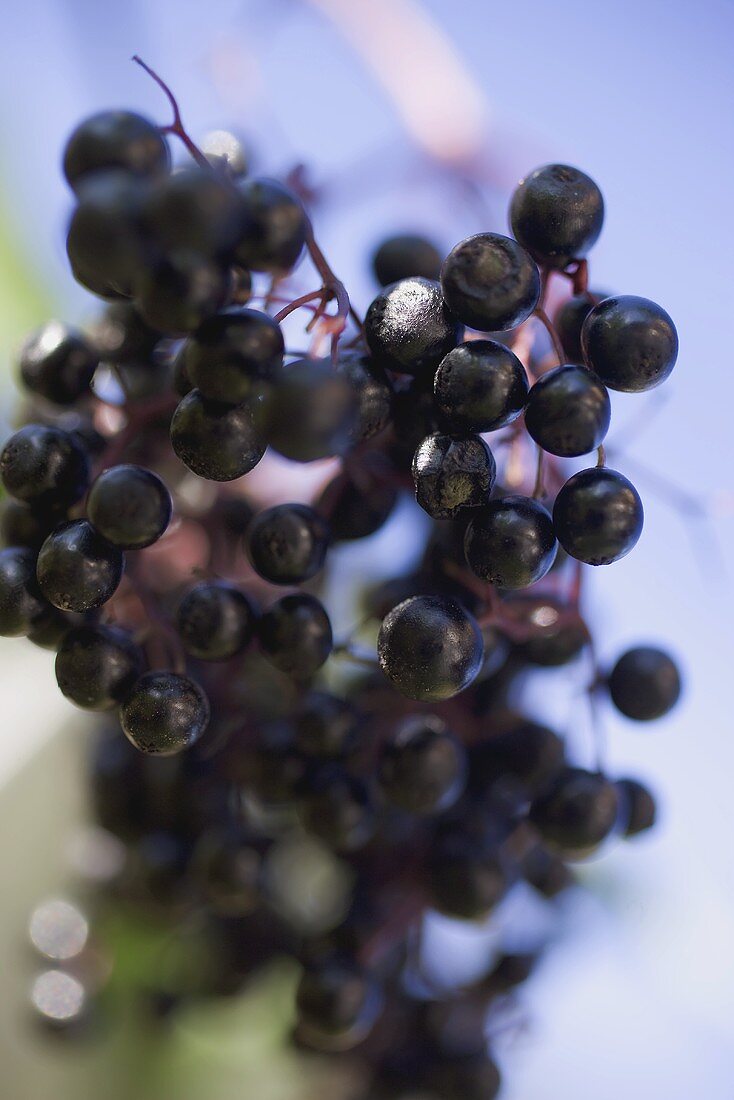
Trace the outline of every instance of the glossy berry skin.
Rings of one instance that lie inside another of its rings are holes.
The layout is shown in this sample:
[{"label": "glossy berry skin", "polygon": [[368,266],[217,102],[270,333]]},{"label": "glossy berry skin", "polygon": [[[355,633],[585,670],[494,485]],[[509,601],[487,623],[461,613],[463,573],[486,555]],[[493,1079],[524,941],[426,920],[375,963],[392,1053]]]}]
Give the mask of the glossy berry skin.
[{"label": "glossy berry skin", "polygon": [[64,611],[85,612],[100,607],[114,594],[121,580],[124,561],[122,552],[105,541],[86,520],[76,520],[60,526],[45,540],[38,555],[37,576],[43,594],[55,606]]},{"label": "glossy berry skin", "polygon": [[78,437],[59,428],[35,424],[29,424],[15,432],[5,444],[0,455],[0,481],[8,494],[35,507],[60,509],[76,502],[86,490],[89,477],[89,466],[86,452]]},{"label": "glossy berry skin", "polygon": [[452,432],[485,432],[503,427],[517,419],[524,408],[528,393],[528,384],[525,369],[516,355],[502,344],[487,340],[476,340],[460,344],[446,355],[439,365],[434,382],[434,394],[437,407]]},{"label": "glossy berry skin", "polygon": [[530,435],[546,452],[563,457],[580,456],[596,449],[606,436],[611,418],[611,404],[607,389],[597,377],[584,366],[565,364],[545,373],[531,388],[525,412],[525,425]]},{"label": "glossy berry skin", "polygon": [[552,520],[548,512],[538,501],[522,496],[509,496],[490,501],[472,519],[466,531],[464,548],[467,562],[476,575],[502,588],[514,589],[527,587],[542,578],[552,566],[557,549]]},{"label": "glossy berry skin", "polygon": [[681,693],[681,680],[677,665],[665,651],[651,646],[639,646],[625,652],[617,661],[609,675],[607,684],[611,699],[617,709],[628,718],[638,721],[650,721],[664,716],[676,705]]},{"label": "glossy berry skin", "polygon": [[222,580],[200,582],[185,595],[178,608],[176,624],[185,649],[192,656],[205,661],[216,661],[227,660],[244,651],[253,637],[256,619],[255,610],[246,595],[233,584]]},{"label": "glossy berry skin", "polygon": [[561,164],[552,164],[537,169],[520,182],[511,199],[510,218],[513,234],[538,262],[557,268],[564,268],[571,260],[584,257],[597,240],[602,228],[604,217],[604,204],[601,192],[593,180],[579,169]]},{"label": "glossy berry skin", "polygon": [[206,320],[228,303],[231,286],[229,272],[218,263],[191,252],[178,252],[147,264],[135,278],[133,284],[137,308],[148,325],[172,336],[185,335],[195,330]]},{"label": "glossy berry skin", "polygon": [[8,547],[0,551],[0,635],[7,637],[27,635],[43,615],[48,606],[39,589],[36,578],[35,565],[35,555],[30,549],[18,547]]},{"label": "glossy berry skin", "polygon": [[466,776],[466,757],[463,747],[440,718],[430,715],[422,715],[405,721],[383,745],[378,765],[378,781],[383,794],[390,803],[408,812],[422,815],[441,812],[451,806],[462,793]]},{"label": "glossy berry skin", "polygon": [[73,404],[89,392],[90,383],[99,361],[94,349],[83,335],[72,327],[52,320],[29,336],[21,348],[19,364],[22,382],[27,389],[58,405],[64,406]]},{"label": "glossy berry skin", "polygon": [[585,362],[610,389],[626,392],[641,392],[650,390],[661,384],[670,374],[676,362],[678,351],[678,335],[673,321],[662,307],[645,298],[627,295],[608,298],[596,305],[588,314],[583,324],[581,338]]},{"label": "glossy berry skin", "polygon": [[569,857],[581,857],[595,850],[614,829],[617,822],[619,807],[618,793],[613,784],[601,775],[568,766],[560,772],[553,782],[531,805],[530,819],[545,841],[559,849]]},{"label": "glossy berry skin", "polygon": [[251,408],[246,404],[231,406],[208,401],[198,389],[193,389],[182,399],[172,417],[170,429],[172,447],[177,456],[192,472],[205,479],[224,482],[237,479],[254,468],[265,453],[266,445],[255,425]]},{"label": "glossy berry skin", "polygon": [[585,294],[576,295],[563,302],[557,309],[553,318],[553,323],[566,355],[569,363],[584,363],[581,341],[581,335],[583,323],[594,305],[594,300],[599,301],[610,296],[608,291],[592,290],[593,300]]},{"label": "glossy berry skin", "polygon": [[166,141],[154,123],[133,112],[120,110],[106,110],[91,116],[83,121],[70,135],[63,154],[63,171],[68,182],[75,190],[84,177],[101,169],[118,168],[132,174],[150,179],[166,173],[170,165],[170,156]]},{"label": "glossy berry skin", "polygon": [[475,509],[486,504],[495,482],[496,466],[493,454],[487,444],[477,435],[456,438],[440,433],[434,433],[423,440],[416,451],[412,466],[417,501],[425,511],[435,519],[453,518],[465,509]]},{"label": "glossy berry skin", "polygon": [[556,537],[563,548],[570,556],[591,565],[610,564],[622,558],[634,548],[641,534],[644,520],[643,506],[636,489],[621,473],[605,468],[593,468],[577,472],[566,482],[557,495],[553,511],[553,521]]},{"label": "glossy berry skin", "polygon": [[657,816],[657,808],[655,798],[647,787],[635,779],[627,778],[618,780],[614,783],[620,798],[621,808],[622,831],[625,838],[630,838],[650,829],[655,825]]},{"label": "glossy berry skin", "polygon": [[324,360],[303,359],[291,362],[284,370],[267,399],[265,416],[269,444],[282,456],[296,462],[309,462],[343,453],[351,444],[358,413],[357,397],[347,378],[332,369],[331,362]]},{"label": "glossy berry skin", "polygon": [[383,672],[401,694],[413,699],[438,700],[450,698],[467,688],[478,674],[483,658],[483,639],[475,619],[453,598],[442,596],[413,596],[394,607],[383,620],[378,637],[378,659]]},{"label": "glossy berry skin", "polygon": [[343,1044],[352,1045],[365,1037],[380,1011],[381,999],[378,987],[368,973],[346,959],[333,958],[316,967],[311,967],[303,973],[296,991],[296,1006],[298,1025],[307,1041],[324,1042],[329,1050],[328,1039],[340,1041],[338,1049],[345,1049]]},{"label": "glossy berry skin", "polygon": [[120,719],[123,731],[131,743],[144,754],[170,756],[189,748],[199,740],[208,727],[210,712],[207,697],[199,685],[187,676],[168,671],[157,671],[144,674],[136,683],[120,709]]},{"label": "glossy berry skin", "polygon": [[63,694],[79,707],[91,710],[105,710],[121,704],[143,671],[143,653],[129,633],[119,628],[100,624],[78,626],[68,631],[62,641],[57,652],[55,668],[57,682]]},{"label": "glossy berry skin", "polygon": [[381,286],[387,286],[406,278],[420,277],[435,281],[439,278],[442,256],[433,243],[424,237],[411,234],[402,234],[387,238],[377,248],[372,258],[372,266],[375,277]]},{"label": "glossy berry skin", "polygon": [[534,261],[516,241],[496,233],[481,233],[465,239],[454,247],[444,262],[441,273],[441,285],[447,306],[464,324],[483,331],[498,331],[515,327],[530,316],[537,305],[540,294],[540,276]]},{"label": "glossy berry skin", "polygon": [[147,259],[140,221],[144,191],[139,181],[120,171],[98,172],[85,180],[80,189],[79,200],[70,220],[66,244],[68,258],[75,280],[93,293],[104,298],[129,297],[132,293],[134,279],[144,268]]},{"label": "glossy berry skin", "polygon": [[255,569],[264,578],[274,584],[298,584],[311,578],[323,568],[329,544],[329,528],[325,520],[313,509],[306,505],[294,503],[279,505],[259,513],[251,523],[248,533],[248,554]]},{"label": "glossy berry skin", "polygon": [[356,411],[355,420],[350,435],[352,442],[357,443],[372,438],[385,428],[390,420],[392,408],[392,390],[385,373],[369,356],[355,351],[347,351],[340,354],[337,371],[350,385],[356,398]]},{"label": "glossy berry skin", "polygon": [[259,383],[276,381],[283,364],[284,342],[280,326],[261,311],[246,308],[223,312],[211,317],[202,324],[185,345],[185,361],[186,373],[192,384],[209,399],[234,404],[241,402],[255,392]]},{"label": "glossy berry skin", "polygon": [[375,810],[369,789],[363,780],[348,773],[336,764],[326,764],[303,782],[298,802],[298,814],[302,825],[310,833],[318,837],[336,851],[349,852],[362,848],[371,839],[375,826]]},{"label": "glossy berry skin", "polygon": [[365,318],[365,336],[372,355],[381,366],[398,373],[426,377],[435,370],[441,360],[461,340],[462,324],[448,311],[439,283],[422,277],[404,278],[388,286],[372,301]]},{"label": "glossy berry skin", "polygon": [[313,691],[308,694],[299,708],[295,718],[295,744],[298,750],[310,757],[335,760],[345,757],[357,747],[359,737],[360,717],[353,704],[346,699],[320,691]]},{"label": "glossy berry skin", "polygon": [[263,653],[271,663],[281,670],[297,679],[309,678],[323,665],[331,653],[333,640],[330,620],[320,601],[310,595],[300,593],[285,596],[270,607],[261,618],[258,630],[258,636]]},{"label": "glossy berry skin", "polygon": [[167,529],[172,513],[172,503],[170,493],[161,479],[150,470],[136,465],[124,464],[106,469],[92,485],[87,498],[87,515],[93,526],[106,541],[121,549],[140,549],[155,543]]},{"label": "glossy berry skin", "polygon": [[308,221],[302,204],[295,194],[278,181],[264,178],[244,179],[238,187],[243,209],[243,228],[235,252],[236,262],[248,270],[281,274],[289,272],[298,262],[306,240]]},{"label": "glossy berry skin", "polygon": [[241,197],[235,185],[220,173],[203,170],[197,166],[180,170],[159,180],[150,189],[143,204],[142,216],[143,226],[166,255],[179,250],[187,250],[207,259],[227,261],[232,256],[242,229],[244,213]]}]

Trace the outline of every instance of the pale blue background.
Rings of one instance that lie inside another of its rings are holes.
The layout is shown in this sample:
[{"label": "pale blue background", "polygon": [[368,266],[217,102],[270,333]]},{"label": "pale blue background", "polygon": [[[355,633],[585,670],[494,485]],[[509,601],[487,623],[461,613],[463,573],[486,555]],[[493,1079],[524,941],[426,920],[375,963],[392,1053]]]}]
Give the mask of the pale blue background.
[{"label": "pale blue background", "polygon": [[[591,870],[594,897],[568,914],[569,934],[529,992],[530,1033],[502,1046],[509,1077],[506,1100],[629,1097],[633,1100],[730,1100],[734,1090],[734,878],[732,863],[734,749],[731,544],[734,533],[734,391],[732,349],[734,222],[734,10],[730,2],[632,2],[427,0],[424,5],[454,42],[492,108],[487,147],[508,180],[549,159],[577,163],[601,183],[608,207],[604,235],[591,260],[596,285],[658,299],[675,318],[681,337],[681,360],[666,390],[667,405],[617,462],[637,483],[648,505],[645,535],[630,558],[593,576],[592,593],[603,658],[638,639],[665,640],[685,661],[688,688],[684,703],[670,720],[642,730],[608,715],[611,767],[647,775],[661,792],[665,819],[656,837],[616,852]],[[387,101],[336,34],[303,3],[274,0],[129,0],[115,5],[92,0],[32,0],[6,8],[0,20],[0,155],[6,204],[32,263],[68,314],[84,317],[90,305],[65,274],[62,225],[69,198],[56,166],[64,135],[83,113],[105,106],[129,106],[168,119],[160,94],[127,60],[138,51],[176,87],[193,134],[221,124],[238,124],[254,138],[262,167],[275,173],[301,159],[313,166],[314,179],[333,179],[375,149],[369,168],[357,172],[354,209],[343,186],[333,213],[315,216],[325,248],[353,288],[361,308],[369,302],[370,281],[355,260],[385,228],[408,224],[431,229],[446,246],[469,230],[504,227],[501,202],[490,192],[494,223],[484,226],[444,187],[423,184]],[[712,523],[703,526],[669,508],[634,464],[637,458],[711,507]],[[256,58],[269,107],[245,94],[248,82],[224,76],[233,46]],[[643,397],[615,399],[615,423],[622,423],[646,404]]]}]

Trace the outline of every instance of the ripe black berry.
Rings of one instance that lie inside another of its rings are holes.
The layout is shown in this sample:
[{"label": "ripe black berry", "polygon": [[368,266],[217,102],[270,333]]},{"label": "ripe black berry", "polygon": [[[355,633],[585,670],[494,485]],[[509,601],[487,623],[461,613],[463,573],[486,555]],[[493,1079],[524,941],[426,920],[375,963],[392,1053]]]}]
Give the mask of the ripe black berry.
[{"label": "ripe black berry", "polygon": [[63,694],[79,707],[92,710],[105,710],[121,704],[142,672],[143,662],[142,652],[128,633],[120,628],[96,624],[77,627],[66,634],[57,652],[55,668],[57,682]]},{"label": "ripe black berry", "polygon": [[651,646],[639,646],[625,652],[617,661],[608,677],[608,687],[612,701],[619,711],[627,717],[639,721],[654,720],[668,713],[678,701],[681,691],[681,678],[676,664],[666,652]]},{"label": "ripe black berry", "polygon": [[72,133],[67,142],[63,157],[63,169],[67,180],[74,190],[84,177],[101,169],[120,168],[131,174],[152,178],[168,172],[170,159],[167,143],[154,123],[130,111],[108,110],[89,116]]},{"label": "ripe black berry", "polygon": [[383,672],[403,695],[416,699],[447,699],[465,690],[478,674],[483,658],[482,635],[474,618],[454,599],[442,596],[415,596],[400,603],[389,612],[382,623],[378,638],[378,657]]},{"label": "ripe black berry", "polygon": [[513,233],[517,239],[538,261],[556,268],[563,268],[573,259],[582,258],[595,243],[601,231],[604,217],[604,204],[601,192],[592,179],[580,170],[566,165],[552,164],[537,169],[520,181],[511,201],[510,218]]},{"label": "ripe black berry", "polygon": [[104,540],[86,520],[77,520],[59,526],[44,542],[38,555],[37,576],[41,589],[48,600],[61,610],[83,612],[102,606],[116,591],[122,576],[124,559],[121,551]]},{"label": "ripe black berry", "polygon": [[537,267],[529,255],[515,240],[495,233],[480,233],[462,241],[453,248],[444,262],[441,273],[441,285],[448,308],[465,324],[483,331],[498,331],[514,327],[529,317],[537,305],[540,293],[540,277]]},{"label": "ripe black berry", "polygon": [[108,468],[93,483],[87,499],[87,515],[96,530],[111,544],[121,549],[139,549],[149,546],[162,536],[169,524],[172,512],[172,504],[170,493],[161,479],[151,471],[139,466],[125,464]]},{"label": "ripe black berry", "polygon": [[263,456],[266,446],[256,427],[250,406],[246,404],[231,406],[208,401],[197,389],[193,389],[182,399],[171,420],[170,431],[173,450],[183,463],[198,476],[215,481],[230,481],[240,477],[254,468]]},{"label": "ripe black berry", "polygon": [[266,510],[258,514],[251,523],[248,533],[248,551],[250,559],[257,572],[273,584],[298,584],[312,577],[323,567],[329,543],[329,531],[327,523],[314,509],[302,504],[283,504]]},{"label": "ripe black berry", "polygon": [[582,856],[591,852],[611,833],[617,822],[619,807],[618,794],[614,785],[600,774],[588,772],[578,768],[566,767],[549,786],[532,804],[530,815],[532,822],[545,840],[559,848],[568,856]]},{"label": "ripe black berry", "polygon": [[379,245],[372,258],[372,265],[375,276],[381,286],[387,286],[406,278],[417,277],[433,280],[439,279],[442,258],[441,254],[432,242],[422,236],[403,234],[387,238]]},{"label": "ripe black berry", "polygon": [[374,299],[367,312],[365,320],[365,336],[370,350],[378,363],[387,369],[400,373],[418,376],[426,376],[433,372],[441,360],[461,339],[461,324],[448,310],[438,282],[423,278],[415,277],[403,279],[388,286]]},{"label": "ripe black berry", "polygon": [[257,391],[258,383],[276,381],[283,363],[284,341],[279,325],[261,311],[246,308],[224,312],[211,317],[202,324],[185,345],[185,367],[188,380],[208,399],[234,404],[241,402]]},{"label": "ripe black berry", "polygon": [[284,597],[272,605],[260,619],[258,635],[263,653],[274,666],[296,678],[308,678],[320,668],[330,655],[333,643],[331,624],[328,615],[319,600],[308,594],[292,594]]},{"label": "ripe black berry", "polygon": [[0,452],[0,478],[5,489],[11,496],[37,507],[59,509],[75,503],[87,489],[89,470],[86,452],[78,437],[59,428],[30,423],[13,434]]},{"label": "ripe black berry", "polygon": [[553,564],[557,547],[552,521],[548,511],[537,501],[523,496],[508,496],[489,501],[472,519],[465,534],[465,551],[467,563],[476,575],[502,588],[524,588],[534,583],[545,575]]},{"label": "ripe black berry", "polygon": [[556,537],[568,554],[577,559],[591,565],[611,564],[623,557],[633,549],[641,534],[644,518],[642,502],[634,486],[620,473],[604,468],[593,468],[578,472],[567,481],[557,495],[553,511],[553,520]]},{"label": "ripe black berry", "polygon": [[137,307],[147,324],[169,335],[184,335],[194,330],[228,302],[231,285],[229,272],[216,262],[192,252],[182,252],[159,258],[156,262],[146,265],[133,281]]},{"label": "ripe black berry", "polygon": [[[378,483],[362,489],[349,480],[341,488],[335,500],[329,507],[329,525],[332,542],[350,541],[369,537],[381,529],[390,517],[398,500],[398,493],[395,487],[389,484]],[[328,486],[321,501],[324,500],[329,490]]]},{"label": "ripe black berry", "polygon": [[167,671],[145,673],[136,683],[120,709],[120,719],[123,731],[132,744],[143,753],[162,756],[170,756],[190,747],[198,741],[207,728],[210,714],[207,697],[199,685],[186,676]]},{"label": "ripe black berry", "polygon": [[498,429],[514,421],[521,413],[528,395],[528,386],[526,372],[520,360],[504,345],[488,340],[476,340],[460,344],[446,355],[439,365],[434,382],[434,394],[437,407],[453,432],[483,432]]},{"label": "ripe black berry", "polygon": [[611,403],[606,388],[592,372],[583,366],[565,364],[547,372],[531,388],[525,412],[525,425],[532,438],[547,452],[563,457],[574,457],[593,451],[601,444],[608,430],[611,416]]},{"label": "ripe black berry", "polygon": [[105,298],[128,297],[132,294],[134,279],[145,269],[146,253],[140,221],[144,192],[140,182],[119,170],[94,174],[82,183],[78,204],[70,220],[66,246],[72,273],[78,282],[93,293]]},{"label": "ripe black berry", "polygon": [[384,371],[369,356],[353,351],[340,354],[337,372],[348,381],[356,397],[356,410],[355,421],[351,431],[352,442],[362,442],[378,434],[389,423],[391,412],[392,390]]},{"label": "ripe black berry", "polygon": [[669,376],[676,362],[678,351],[678,336],[672,320],[664,309],[648,299],[628,295],[608,298],[593,308],[584,321],[581,338],[585,361],[609,388],[625,392],[640,392],[649,390],[659,385]]},{"label": "ripe black berry", "polygon": [[3,503],[0,515],[0,540],[5,547],[23,547],[37,551],[55,526],[66,518],[66,512],[32,506],[8,497]]},{"label": "ripe black berry", "polygon": [[378,988],[371,977],[355,964],[345,960],[331,959],[319,966],[306,969],[296,990],[296,1004],[298,1024],[306,1041],[330,1047],[330,1041],[338,1041],[338,1049],[344,1049],[365,1037],[380,1011],[381,999]]},{"label": "ripe black berry", "polygon": [[282,274],[291,270],[299,259],[306,239],[307,219],[302,204],[296,195],[279,182],[269,179],[244,179],[238,188],[242,202],[244,228],[241,232],[235,255],[237,262],[248,270],[269,272],[275,274]]},{"label": "ripe black berry", "polygon": [[621,825],[623,835],[627,838],[633,837],[653,827],[656,823],[657,809],[655,798],[646,786],[635,779],[627,778],[616,780],[615,785],[620,799],[621,809]]},{"label": "ripe black berry", "polygon": [[38,587],[35,568],[35,554],[29,549],[18,547],[8,547],[0,551],[0,635],[8,637],[26,635],[43,614],[47,605]]},{"label": "ripe black berry", "polygon": [[423,440],[416,451],[412,467],[417,501],[425,511],[435,519],[455,518],[463,509],[480,507],[487,502],[496,478],[496,466],[493,454],[487,444],[477,435],[458,438],[436,432]]},{"label": "ripe black berry", "polygon": [[331,363],[325,360],[302,359],[291,362],[284,370],[267,400],[266,415],[268,441],[274,450],[292,461],[308,462],[342,453],[350,447],[358,413],[357,397],[347,378],[333,370]]},{"label": "ripe black berry", "polygon": [[142,212],[143,225],[159,246],[167,255],[181,249],[209,259],[227,261],[232,255],[241,233],[244,217],[243,203],[237,187],[222,174],[195,167],[178,171],[157,181],[146,196]]},{"label": "ripe black berry", "polygon": [[466,759],[463,747],[440,718],[430,715],[422,715],[405,721],[383,745],[378,766],[378,783],[389,802],[411,813],[430,814],[445,810],[455,802],[462,792],[466,775]]},{"label": "ripe black berry", "polygon": [[226,660],[242,652],[248,645],[253,635],[256,618],[254,608],[244,593],[233,584],[220,580],[200,582],[186,594],[179,605],[176,622],[184,647],[189,654],[201,660],[210,661]]},{"label": "ripe black berry", "polygon": [[[588,294],[582,294],[569,298],[561,304],[554,315],[553,322],[569,363],[577,364],[584,362],[581,341],[581,335],[583,323],[594,305],[594,301]],[[609,292],[596,290],[591,292],[596,301],[609,297]]]},{"label": "ripe black berry", "polygon": [[85,337],[70,326],[52,320],[36,331],[26,340],[21,349],[19,362],[21,378],[27,389],[58,405],[70,405],[74,403],[89,391],[89,384],[98,365],[98,357]]}]

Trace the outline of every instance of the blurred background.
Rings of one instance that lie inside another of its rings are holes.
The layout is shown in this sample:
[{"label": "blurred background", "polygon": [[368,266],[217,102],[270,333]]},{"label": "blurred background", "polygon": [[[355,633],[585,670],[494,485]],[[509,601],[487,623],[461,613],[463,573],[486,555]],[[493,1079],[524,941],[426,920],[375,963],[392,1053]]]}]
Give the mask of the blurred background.
[{"label": "blurred background", "polygon": [[[605,712],[609,761],[616,773],[638,775],[660,794],[662,823],[654,833],[585,867],[586,891],[565,902],[556,943],[523,996],[521,1020],[498,1041],[508,1100],[568,1097],[730,1100],[734,1089],[734,872],[731,783],[734,766],[731,708],[734,506],[734,375],[728,360],[734,241],[731,189],[734,172],[734,10],[730,0],[626,0],[597,9],[579,0],[450,0],[132,0],[113,6],[90,0],[26,0],[3,10],[0,79],[0,417],[5,435],[14,408],[13,349],[26,330],[52,315],[84,323],[96,308],[67,272],[63,240],[69,199],[58,164],[63,141],[81,116],[104,107],[129,107],[167,123],[167,103],[129,57],[138,52],[175,88],[191,135],[226,126],[245,134],[256,171],[280,176],[300,163],[315,194],[313,215],[320,241],[362,312],[375,292],[368,261],[373,245],[393,230],[423,231],[447,249],[469,232],[506,229],[507,196],[519,176],[547,160],[575,163],[600,183],[608,207],[604,233],[591,258],[591,286],[653,298],[675,318],[682,343],[678,365],[662,397],[615,395],[610,462],[634,479],[646,503],[646,529],[635,554],[590,579],[590,611],[603,661],[638,641],[660,642],[678,655],[686,671],[686,699],[670,718],[643,729]],[[13,1100],[96,1096],[227,1099],[255,1089],[262,1097],[302,1095],[287,1060],[275,1067],[281,1009],[277,988],[217,1016],[191,1021],[160,1050],[119,1036],[89,1049],[47,1047],[27,1026],[27,912],[69,880],[69,840],[83,814],[80,735],[87,722],[56,691],[50,653],[4,638],[0,651],[0,870],[3,887],[0,964],[6,982],[0,1006],[0,1096]],[[583,706],[572,716],[541,673],[536,687],[545,716],[589,751]]]}]

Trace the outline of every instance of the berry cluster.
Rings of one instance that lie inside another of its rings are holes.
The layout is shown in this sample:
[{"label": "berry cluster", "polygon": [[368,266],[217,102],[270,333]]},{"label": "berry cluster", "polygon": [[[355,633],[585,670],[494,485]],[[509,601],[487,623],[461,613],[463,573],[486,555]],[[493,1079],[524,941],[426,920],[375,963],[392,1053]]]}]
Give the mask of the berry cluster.
[{"label": "berry cluster", "polygon": [[[419,931],[426,910],[466,921],[485,920],[521,880],[550,900],[573,880],[568,863],[595,851],[613,835],[632,836],[653,825],[656,803],[643,784],[579,766],[564,738],[522,712],[522,686],[536,668],[563,668],[586,653],[593,668],[588,696],[599,707],[604,693],[627,718],[645,721],[667,714],[681,691],[676,664],[656,647],[631,648],[608,673],[598,668],[581,605],[582,564],[610,564],[633,549],[644,523],[639,493],[622,474],[607,468],[602,445],[610,423],[610,390],[645,392],[669,375],[677,354],[676,328],[661,306],[634,296],[597,297],[587,289],[586,254],[602,230],[603,199],[594,181],[575,168],[551,164],[520,181],[510,204],[511,237],[485,231],[459,242],[444,260],[429,241],[413,236],[390,237],[374,253],[374,272],[382,288],[361,321],[318,246],[300,195],[277,181],[251,177],[235,139],[201,150],[188,138],[171,94],[175,123],[164,128],[127,111],[106,111],[82,122],[67,141],[63,169],[76,198],[66,245],[75,278],[108,303],[98,324],[87,334],[53,321],[28,339],[19,357],[27,420],[1,450],[0,475],[5,492],[0,559],[0,631],[55,650],[57,684],[76,706],[110,714],[93,750],[91,785],[97,822],[127,846],[111,893],[153,908],[176,925],[194,908],[217,963],[163,990],[153,973],[146,994],[178,999],[239,989],[266,960],[287,954],[303,966],[295,997],[295,1042],[356,1060],[370,1096],[397,1097],[426,1087],[438,1098],[495,1096],[500,1078],[485,1039],[486,1019],[529,974],[537,952],[499,951],[470,986],[439,988],[424,970]],[[341,577],[339,599],[360,608],[361,628],[336,643],[323,597],[341,544],[377,533],[411,491],[431,521],[412,525],[420,561],[414,571],[371,586]],[[286,504],[265,499],[285,467],[272,453],[298,464],[324,461],[315,494]],[[309,352],[287,350],[282,324],[298,309],[308,311]],[[317,289],[290,297],[294,269],[306,249],[321,280]],[[172,171],[165,133],[181,136],[195,163]],[[545,309],[551,281],[573,288],[550,321]],[[273,467],[255,493],[242,478],[262,462]],[[564,460],[593,453],[597,463],[568,476]]]}]

